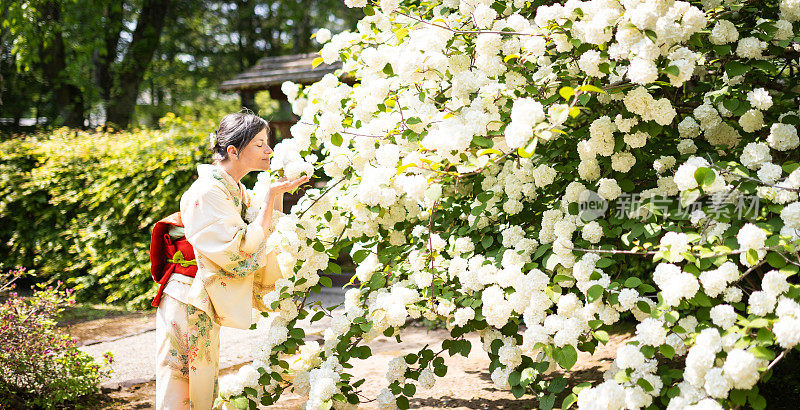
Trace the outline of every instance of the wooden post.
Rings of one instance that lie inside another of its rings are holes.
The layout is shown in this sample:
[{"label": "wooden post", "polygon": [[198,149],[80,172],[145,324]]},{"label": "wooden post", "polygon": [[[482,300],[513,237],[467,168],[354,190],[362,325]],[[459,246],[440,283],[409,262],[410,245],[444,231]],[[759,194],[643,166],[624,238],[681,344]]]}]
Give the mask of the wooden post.
[{"label": "wooden post", "polygon": [[258,108],[255,101],[255,90],[250,90],[244,89],[239,92],[240,95],[241,105],[243,108],[247,108],[251,110],[256,113],[258,113]]}]

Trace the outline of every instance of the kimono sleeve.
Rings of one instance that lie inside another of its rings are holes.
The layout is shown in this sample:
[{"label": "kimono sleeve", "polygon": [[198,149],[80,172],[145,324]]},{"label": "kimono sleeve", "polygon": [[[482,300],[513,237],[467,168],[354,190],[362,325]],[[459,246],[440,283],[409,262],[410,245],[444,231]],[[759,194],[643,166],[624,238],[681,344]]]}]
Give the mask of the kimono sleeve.
[{"label": "kimono sleeve", "polygon": [[181,210],[182,217],[186,230],[186,237],[195,249],[195,253],[200,253],[223,270],[225,276],[233,278],[246,276],[261,267],[263,258],[259,254],[264,251],[268,234],[258,223],[246,224],[241,217],[239,211],[227,194],[217,187],[213,186],[198,195],[192,200],[187,201],[185,208]]}]

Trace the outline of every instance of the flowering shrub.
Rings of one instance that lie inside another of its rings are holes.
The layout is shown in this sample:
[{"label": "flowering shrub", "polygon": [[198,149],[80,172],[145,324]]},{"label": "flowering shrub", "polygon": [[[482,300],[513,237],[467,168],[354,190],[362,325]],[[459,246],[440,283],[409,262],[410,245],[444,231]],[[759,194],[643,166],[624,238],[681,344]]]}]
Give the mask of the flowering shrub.
[{"label": "flowering shrub", "polygon": [[[30,407],[52,408],[68,402],[73,402],[78,397],[98,391],[100,381],[110,373],[110,369],[101,369],[92,356],[82,352],[77,348],[75,339],[56,328],[56,316],[68,305],[75,303],[71,288],[65,291],[51,286],[34,292],[33,296],[24,299],[14,292],[7,293],[5,301],[0,306],[0,389],[0,404],[11,408]],[[20,269],[0,276],[0,291],[6,291],[13,280],[25,271]],[[105,364],[110,364],[111,358],[110,354],[105,357]]]},{"label": "flowering shrub", "polygon": [[[307,408],[346,408],[375,398],[381,407],[405,407],[417,388],[430,388],[448,371],[441,354],[468,354],[473,347],[464,335],[477,331],[489,356],[492,381],[516,395],[535,394],[542,408],[679,408],[767,407],[755,385],[769,379],[772,367],[800,342],[800,288],[794,283],[800,261],[800,158],[797,109],[800,2],[792,0],[754,2],[601,0],[564,2],[457,0],[411,2],[346,0],[348,6],[365,8],[357,31],[332,35],[317,61],[340,61],[357,82],[351,87],[331,75],[305,88],[287,83],[283,88],[301,120],[275,151],[273,166],[291,178],[319,169],[332,180],[324,190],[310,190],[269,239],[280,250],[279,263],[287,276],[264,301],[277,310],[255,360],[238,375],[222,380],[219,400],[239,407],[273,403],[285,388],[308,397]],[[362,382],[347,372],[351,360],[372,355],[365,343],[382,334],[400,339],[408,317],[446,320],[451,335],[437,352],[429,347],[393,360],[387,368],[386,387],[377,398],[361,395]],[[635,337],[620,348],[602,384],[580,385],[557,404],[565,380],[541,383],[546,372],[574,366],[578,350],[590,352],[607,340],[609,327],[626,316],[636,321]],[[350,248],[360,285],[347,291],[343,310],[316,312],[311,321],[332,315],[322,343],[306,342],[297,321],[310,315],[305,293],[330,285],[318,272],[339,270],[329,259]],[[322,162],[305,155],[321,149]]]}]

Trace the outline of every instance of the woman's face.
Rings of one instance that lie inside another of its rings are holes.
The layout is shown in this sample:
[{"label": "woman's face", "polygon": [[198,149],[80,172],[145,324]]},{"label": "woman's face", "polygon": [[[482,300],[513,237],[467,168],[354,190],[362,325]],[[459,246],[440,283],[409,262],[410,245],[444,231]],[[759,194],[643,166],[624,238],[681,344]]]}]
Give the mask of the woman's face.
[{"label": "woman's face", "polygon": [[254,137],[247,146],[244,147],[239,154],[238,159],[242,167],[243,167],[249,171],[265,171],[269,169],[270,159],[273,153],[267,142],[267,133],[266,128]]}]

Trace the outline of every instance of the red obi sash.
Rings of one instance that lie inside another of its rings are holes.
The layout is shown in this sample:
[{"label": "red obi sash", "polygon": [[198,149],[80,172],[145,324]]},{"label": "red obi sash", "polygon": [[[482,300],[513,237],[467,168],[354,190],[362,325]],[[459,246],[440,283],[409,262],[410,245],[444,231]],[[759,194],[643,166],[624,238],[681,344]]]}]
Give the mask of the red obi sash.
[{"label": "red obi sash", "polygon": [[175,240],[171,238],[168,232],[171,226],[183,227],[180,212],[176,212],[156,223],[152,231],[150,249],[151,273],[154,280],[160,284],[158,291],[151,305],[155,307],[159,305],[163,290],[173,273],[194,277],[197,271],[195,257],[192,245],[183,237]]}]

